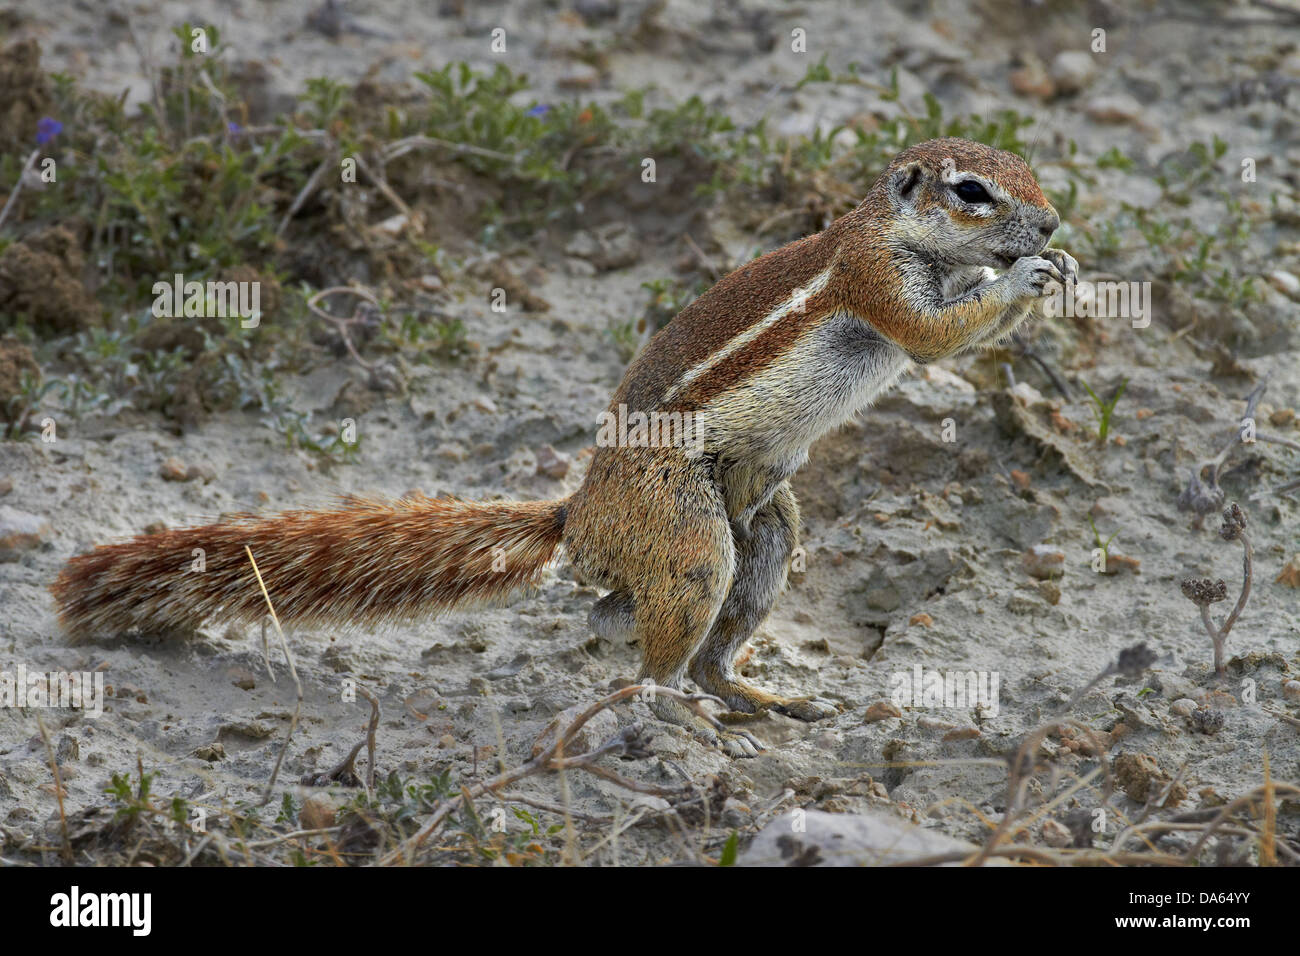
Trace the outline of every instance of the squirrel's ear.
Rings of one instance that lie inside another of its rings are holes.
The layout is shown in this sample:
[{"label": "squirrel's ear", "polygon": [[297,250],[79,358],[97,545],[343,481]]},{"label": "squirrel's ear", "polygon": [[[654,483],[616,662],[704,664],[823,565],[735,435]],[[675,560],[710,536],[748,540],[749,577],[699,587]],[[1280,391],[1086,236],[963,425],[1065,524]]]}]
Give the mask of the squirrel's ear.
[{"label": "squirrel's ear", "polygon": [[902,165],[891,174],[889,182],[889,190],[896,202],[901,205],[905,204],[910,205],[914,203],[916,188],[922,180],[924,173],[921,162],[914,161]]}]

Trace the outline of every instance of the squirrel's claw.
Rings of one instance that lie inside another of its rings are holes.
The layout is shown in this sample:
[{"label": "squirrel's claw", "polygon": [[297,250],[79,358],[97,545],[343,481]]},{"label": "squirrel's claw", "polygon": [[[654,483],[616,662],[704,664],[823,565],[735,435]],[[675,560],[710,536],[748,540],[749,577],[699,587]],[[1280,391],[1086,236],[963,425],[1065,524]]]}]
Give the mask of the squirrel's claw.
[{"label": "squirrel's claw", "polygon": [[765,749],[752,735],[744,731],[722,731],[717,734],[714,743],[729,756],[736,758],[743,758],[756,757],[761,750]]},{"label": "squirrel's claw", "polygon": [[1049,248],[1044,250],[1040,255],[1055,266],[1061,274],[1065,282],[1078,282],[1078,262],[1072,256],[1060,249]]}]

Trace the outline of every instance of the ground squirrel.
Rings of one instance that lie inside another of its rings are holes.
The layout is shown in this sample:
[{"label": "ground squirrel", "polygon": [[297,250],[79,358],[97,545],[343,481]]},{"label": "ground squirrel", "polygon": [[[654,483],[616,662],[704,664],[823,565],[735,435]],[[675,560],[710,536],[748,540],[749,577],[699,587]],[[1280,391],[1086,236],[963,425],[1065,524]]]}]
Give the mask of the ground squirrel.
[{"label": "ground squirrel", "polygon": [[[582,575],[610,591],[591,608],[590,624],[601,636],[635,635],[642,653],[640,680],[675,689],[685,676],[736,711],[774,710],[808,721],[838,712],[828,700],[778,696],[743,683],[733,671],[733,658],[769,612],[784,583],[799,531],[799,511],[789,483],[815,440],[862,409],[912,362],[923,364],[1007,337],[1025,318],[1050,282],[1073,280],[1078,266],[1067,253],[1045,248],[1060,220],[1021,157],[951,137],[915,145],[894,158],[858,206],[821,233],[792,242],[734,271],[680,312],[643,350],[616,391],[607,414],[692,416],[700,441],[599,443],[581,487],[567,500],[546,502],[473,502],[412,496],[398,500],[352,499],[335,509],[245,516],[203,527],[165,531],[72,557],[51,587],[71,635],[191,628],[210,616],[255,621],[266,609],[243,547],[252,548],[281,621],[362,625],[417,617],[454,606],[494,600],[535,582],[561,546]],[[758,745],[751,735],[727,731],[665,695],[650,696],[652,711],[734,756],[753,756]],[[192,552],[203,548],[206,569],[191,571]]]}]

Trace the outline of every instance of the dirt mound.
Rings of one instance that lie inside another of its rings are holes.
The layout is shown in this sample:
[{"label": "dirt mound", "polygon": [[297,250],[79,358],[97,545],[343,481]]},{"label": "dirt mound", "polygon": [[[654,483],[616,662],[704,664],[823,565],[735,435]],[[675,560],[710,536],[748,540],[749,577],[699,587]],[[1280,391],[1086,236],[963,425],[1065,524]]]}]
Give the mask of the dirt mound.
[{"label": "dirt mound", "polygon": [[34,147],[38,120],[49,113],[52,107],[52,96],[48,79],[40,67],[41,51],[39,43],[33,38],[9,44],[0,55],[0,152],[26,154]]},{"label": "dirt mound", "polygon": [[60,334],[67,334],[101,324],[100,308],[83,283],[84,258],[73,230],[63,225],[53,225],[9,246],[0,255],[0,312],[29,317],[33,324]]}]

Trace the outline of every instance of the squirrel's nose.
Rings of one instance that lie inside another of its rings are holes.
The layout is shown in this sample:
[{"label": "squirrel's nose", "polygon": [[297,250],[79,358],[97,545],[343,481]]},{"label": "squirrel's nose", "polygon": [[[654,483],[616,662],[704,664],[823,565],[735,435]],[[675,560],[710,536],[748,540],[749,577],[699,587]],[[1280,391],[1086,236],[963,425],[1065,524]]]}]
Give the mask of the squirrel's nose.
[{"label": "squirrel's nose", "polygon": [[1039,226],[1039,230],[1045,238],[1050,238],[1060,225],[1059,215],[1052,211],[1049,219]]}]

